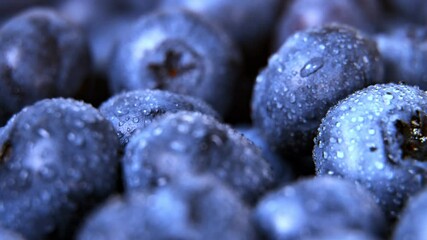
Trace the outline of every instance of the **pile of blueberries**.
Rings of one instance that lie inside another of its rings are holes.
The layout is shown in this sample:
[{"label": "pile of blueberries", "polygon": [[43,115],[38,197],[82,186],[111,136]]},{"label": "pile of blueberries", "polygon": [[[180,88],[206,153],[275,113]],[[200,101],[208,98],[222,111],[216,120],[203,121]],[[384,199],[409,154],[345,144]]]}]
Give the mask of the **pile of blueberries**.
[{"label": "pile of blueberries", "polygon": [[71,239],[86,240],[187,239],[191,240],[312,239],[332,240],[427,239],[427,67],[427,1],[423,0],[37,0],[1,0],[0,8],[0,240],[26,239],[30,240]]}]

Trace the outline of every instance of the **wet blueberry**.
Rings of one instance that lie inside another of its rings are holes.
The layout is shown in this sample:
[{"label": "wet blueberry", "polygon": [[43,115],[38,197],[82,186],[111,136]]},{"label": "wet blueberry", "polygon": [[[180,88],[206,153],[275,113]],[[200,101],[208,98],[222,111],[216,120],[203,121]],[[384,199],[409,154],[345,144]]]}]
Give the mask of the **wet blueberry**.
[{"label": "wet blueberry", "polygon": [[159,189],[149,195],[138,193],[112,199],[106,203],[88,218],[79,235],[78,240],[93,240],[140,239],[207,239],[214,240],[218,239],[231,240],[239,239],[244,240],[256,239],[250,220],[250,213],[247,207],[228,189],[211,178],[204,176],[184,176],[179,181],[164,188]]},{"label": "wet blueberry", "polygon": [[427,233],[425,227],[427,223],[427,217],[426,213],[427,205],[427,192],[425,188],[424,190],[419,193],[411,198],[407,203],[395,228],[393,235],[393,239],[396,240],[427,239]]},{"label": "wet blueberry", "polygon": [[343,25],[329,25],[319,28],[314,28],[296,33],[286,41],[279,51],[271,56],[268,66],[259,74],[257,78],[252,101],[252,118],[256,127],[260,129],[270,146],[286,155],[296,155],[294,159],[298,160],[311,152],[315,132],[327,110],[341,99],[353,92],[383,79],[383,65],[376,47],[375,43],[354,29]]},{"label": "wet blueberry", "polygon": [[402,83],[419,86],[422,90],[427,90],[427,63],[427,48],[425,47],[427,43],[427,27],[409,25],[405,25],[400,27],[396,27],[389,32],[380,34],[376,36],[376,41],[380,52],[384,60],[386,69],[385,76],[388,81],[398,83]]},{"label": "wet blueberry", "polygon": [[416,87],[394,84],[378,84],[354,93],[331,109],[323,120],[318,132],[313,153],[316,166],[317,175],[328,175],[339,176],[361,184],[371,191],[388,216],[392,219],[398,216],[401,209],[409,197],[425,187],[427,168],[426,158],[427,154],[427,94]]},{"label": "wet blueberry", "polygon": [[386,224],[384,216],[381,210],[368,191],[357,185],[338,178],[326,177],[317,177],[300,180],[267,195],[260,201],[254,211],[253,216],[259,231],[264,235],[266,239],[302,239],[311,238],[316,239],[338,231],[359,231],[379,237],[384,236],[386,228]]},{"label": "wet blueberry", "polygon": [[79,29],[52,9],[42,8],[35,8],[22,13],[7,21],[0,29],[0,125],[5,123],[11,116],[25,106],[33,103],[40,99],[59,96],[66,97],[74,96],[78,92],[89,72],[90,61],[89,52],[85,38]]},{"label": "wet blueberry", "polygon": [[98,110],[87,104],[73,100],[59,99],[50,99],[41,101],[24,109],[10,120],[6,126],[0,130],[0,225],[20,233],[27,239],[72,239],[74,230],[79,221],[89,209],[117,190],[117,184],[119,180],[119,149],[120,145],[113,128],[109,122],[101,116]]},{"label": "wet blueberry", "polygon": [[269,189],[273,181],[273,173],[267,161],[262,158],[259,149],[251,142],[239,133],[228,126],[219,122],[213,117],[196,112],[180,112],[166,115],[149,125],[131,138],[126,148],[123,163],[125,187],[129,191],[154,189],[168,184],[181,175],[187,173],[211,173],[234,189],[239,196],[249,203],[253,203],[262,194]]},{"label": "wet blueberry", "polygon": [[196,111],[219,118],[218,114],[209,106],[199,99],[188,96],[172,93],[167,91],[146,89],[144,90],[136,90],[116,95],[112,97],[101,105],[99,109],[102,115],[111,122],[116,131],[122,145],[125,146],[129,141],[129,139],[136,131],[144,128],[159,117],[166,113],[172,113],[184,110],[189,111]]},{"label": "wet blueberry", "polygon": [[122,91],[138,89],[162,89],[177,93],[189,95],[201,98],[209,104],[222,115],[226,113],[230,106],[235,84],[239,77],[240,65],[240,58],[238,52],[225,33],[196,15],[186,11],[170,11],[168,12],[158,12],[144,16],[135,22],[132,27],[118,42],[113,52],[111,60],[110,83],[112,91],[116,93]]}]

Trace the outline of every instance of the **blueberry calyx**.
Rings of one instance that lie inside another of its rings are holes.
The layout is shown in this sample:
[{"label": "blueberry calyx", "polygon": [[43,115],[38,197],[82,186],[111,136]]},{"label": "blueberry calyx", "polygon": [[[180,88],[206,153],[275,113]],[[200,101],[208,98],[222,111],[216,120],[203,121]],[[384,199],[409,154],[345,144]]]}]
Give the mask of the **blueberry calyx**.
[{"label": "blueberry calyx", "polygon": [[203,72],[200,56],[184,43],[176,40],[169,40],[171,41],[166,41],[157,47],[153,54],[151,63],[147,64],[149,69],[155,77],[157,85],[156,88],[161,89],[167,89],[170,85],[174,85],[174,82],[180,82],[175,80],[185,79],[193,81],[198,84]]},{"label": "blueberry calyx", "polygon": [[406,158],[416,159],[420,161],[427,160],[427,115],[422,112],[417,110],[415,114],[408,123],[404,121],[400,120],[396,120],[396,126],[399,132],[403,137],[403,141],[401,145],[402,153],[402,159],[408,159]]}]

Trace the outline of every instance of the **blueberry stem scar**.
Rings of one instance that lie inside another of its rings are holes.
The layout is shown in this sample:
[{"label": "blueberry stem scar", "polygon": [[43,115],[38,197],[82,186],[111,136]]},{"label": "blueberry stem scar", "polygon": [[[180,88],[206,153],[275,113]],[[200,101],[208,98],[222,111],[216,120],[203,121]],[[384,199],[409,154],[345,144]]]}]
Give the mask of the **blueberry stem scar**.
[{"label": "blueberry stem scar", "polygon": [[409,123],[399,120],[396,121],[396,126],[399,132],[403,137],[403,143],[401,144],[402,152],[402,159],[410,158],[415,159],[421,161],[425,161],[427,158],[427,115],[424,113],[417,110],[415,115],[411,119]]},{"label": "blueberry stem scar", "polygon": [[162,89],[166,87],[167,83],[167,80],[174,79],[182,75],[194,70],[196,68],[196,64],[191,61],[188,63],[183,62],[183,53],[171,49],[167,49],[164,55],[163,61],[149,64],[149,68],[153,73],[158,81],[158,88]]}]

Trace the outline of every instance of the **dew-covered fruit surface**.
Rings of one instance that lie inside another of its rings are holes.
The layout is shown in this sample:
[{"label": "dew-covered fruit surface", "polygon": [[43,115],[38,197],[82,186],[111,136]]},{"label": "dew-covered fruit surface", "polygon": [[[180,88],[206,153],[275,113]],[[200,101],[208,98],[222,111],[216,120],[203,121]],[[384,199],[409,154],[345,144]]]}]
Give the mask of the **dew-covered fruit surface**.
[{"label": "dew-covered fruit surface", "polygon": [[146,190],[158,188],[173,182],[183,174],[196,173],[207,173],[212,174],[227,184],[243,199],[249,203],[253,203],[272,186],[274,176],[271,168],[266,160],[262,158],[260,150],[251,142],[239,133],[228,126],[219,122],[214,117],[195,112],[182,112],[166,115],[161,119],[157,120],[135,135],[126,146],[123,164],[125,187],[127,191]]},{"label": "dew-covered fruit surface", "polygon": [[122,145],[125,146],[129,141],[130,137],[139,130],[143,129],[154,121],[159,117],[167,113],[174,113],[180,111],[195,111],[212,116],[218,119],[220,119],[219,115],[208,105],[199,99],[184,95],[172,93],[167,91],[161,90],[142,89],[122,93],[115,95],[102,104],[99,108],[102,115],[111,122],[116,131]]},{"label": "dew-covered fruit surface", "polygon": [[73,100],[59,99],[50,99],[41,101],[24,109],[9,121],[7,125],[0,130],[0,225],[20,233],[27,239],[72,239],[72,234],[77,224],[92,207],[117,190],[119,158],[118,154],[120,146],[114,130],[108,121],[102,117],[98,110],[87,104]]},{"label": "dew-covered fruit surface", "polygon": [[44,98],[59,97],[72,97],[76,95],[89,73],[90,69],[90,60],[89,51],[86,40],[82,32],[75,25],[59,14],[56,10],[48,8],[34,8],[21,13],[9,19],[0,27],[0,125],[5,124],[10,117],[26,106]]},{"label": "dew-covered fruit surface", "polygon": [[222,30],[213,26],[210,22],[207,22],[197,15],[186,11],[168,11],[166,12],[157,12],[150,15],[146,15],[137,20],[118,42],[111,57],[110,78],[111,90],[115,93],[128,90],[143,89],[160,89],[201,98],[222,115],[229,110],[235,84],[239,77],[241,61],[240,55],[234,44]]},{"label": "dew-covered fruit surface", "polygon": [[257,228],[266,239],[302,239],[311,238],[315,239],[324,235],[328,235],[336,231],[360,231],[365,233],[374,237],[383,237],[386,232],[386,221],[383,213],[374,200],[371,194],[366,189],[351,182],[342,179],[326,176],[302,179],[271,192],[263,197],[258,203],[253,213],[253,218]]},{"label": "dew-covered fruit surface", "polygon": [[205,239],[214,240],[218,239],[231,240],[248,240],[257,239],[250,218],[250,211],[234,193],[211,177],[207,176],[194,176],[186,175],[170,185],[157,190],[150,194],[137,193],[113,198],[104,204],[89,217],[81,230],[77,239],[82,240],[99,240],[134,239]]},{"label": "dew-covered fruit surface", "polygon": [[355,93],[344,100],[331,109],[323,120],[317,135],[313,152],[317,175],[324,175],[339,176],[359,183],[371,191],[390,219],[398,217],[401,209],[408,198],[425,187],[427,168],[426,158],[427,150],[427,95],[417,87],[389,83],[371,86]]},{"label": "dew-covered fruit surface", "polygon": [[344,25],[329,25],[319,28],[314,28],[296,33],[283,44],[279,51],[271,56],[268,65],[257,77],[252,100],[252,118],[255,125],[265,137],[272,148],[287,154],[305,155],[310,154],[316,129],[329,108],[337,103],[341,99],[352,93],[369,85],[383,80],[383,65],[378,51],[374,42],[355,29]]}]

